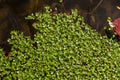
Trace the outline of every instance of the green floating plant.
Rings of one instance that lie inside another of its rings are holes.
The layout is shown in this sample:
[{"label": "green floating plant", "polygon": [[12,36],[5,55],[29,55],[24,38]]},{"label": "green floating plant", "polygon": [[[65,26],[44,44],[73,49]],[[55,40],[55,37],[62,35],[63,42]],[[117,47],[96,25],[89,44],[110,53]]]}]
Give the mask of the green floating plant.
[{"label": "green floating plant", "polygon": [[[49,12],[49,8],[47,8],[46,12],[42,13],[41,12],[34,14],[37,16],[38,22],[37,22],[33,24],[34,28],[38,31],[34,34],[34,39],[29,38],[31,37],[24,36],[22,32],[14,31],[11,32],[11,38],[7,41],[12,45],[11,52],[13,53],[13,57],[11,57],[7,58],[1,55],[0,56],[0,79],[3,80],[18,80],[16,79],[23,80],[119,80],[120,78],[120,44],[111,39],[109,39],[105,36],[103,36],[99,35],[96,31],[91,29],[91,27],[84,22],[84,18],[79,15],[78,14],[77,10],[72,10],[71,14],[70,15],[64,14],[66,13],[60,14],[62,13],[53,15]],[[34,19],[35,15],[31,15],[27,18],[31,19]]]}]

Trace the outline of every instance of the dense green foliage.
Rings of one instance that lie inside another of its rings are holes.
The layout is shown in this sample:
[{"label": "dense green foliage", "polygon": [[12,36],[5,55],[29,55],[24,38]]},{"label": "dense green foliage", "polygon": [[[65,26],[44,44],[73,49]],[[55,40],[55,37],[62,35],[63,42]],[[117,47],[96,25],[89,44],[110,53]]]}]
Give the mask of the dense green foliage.
[{"label": "dense green foliage", "polygon": [[116,80],[120,79],[120,44],[119,44],[113,40],[109,39],[105,36],[100,36],[96,31],[91,29],[88,25],[84,23],[84,21],[83,17],[82,17],[77,14],[77,10],[72,11],[71,15],[62,14],[58,14],[52,15],[47,9],[46,12],[42,13],[36,13],[36,15],[33,15],[26,17],[30,19],[38,18],[36,19],[40,21],[36,23],[34,23],[34,28],[38,31],[34,35],[34,39],[32,40],[28,37],[24,36],[21,32],[16,31],[12,31],[11,33],[11,37],[8,41],[12,46],[11,50],[13,54],[13,56],[8,58],[0,54],[0,73],[1,79],[8,80],[18,80],[16,79],[23,80],[82,80],[87,79],[87,80],[91,79],[100,80]]}]

